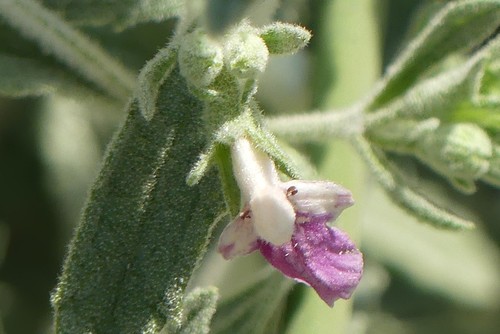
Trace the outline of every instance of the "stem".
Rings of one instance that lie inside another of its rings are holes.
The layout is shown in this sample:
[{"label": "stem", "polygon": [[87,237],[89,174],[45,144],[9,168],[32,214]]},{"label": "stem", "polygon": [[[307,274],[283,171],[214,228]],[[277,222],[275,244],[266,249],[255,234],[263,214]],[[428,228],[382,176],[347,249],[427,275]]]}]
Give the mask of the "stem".
[{"label": "stem", "polygon": [[364,124],[362,109],[356,106],[349,109],[341,110],[333,110],[326,112],[317,112],[287,116],[272,117],[266,119],[266,124],[271,131],[278,136],[285,138],[289,141],[293,141],[297,142],[304,141],[323,141],[328,137],[351,138],[363,133],[364,129]]},{"label": "stem", "polygon": [[62,62],[75,70],[88,80],[100,87],[108,94],[120,100],[126,100],[132,93],[135,87],[135,75],[113,58],[103,49],[79,31],[74,29],[63,20],[52,12],[33,0],[0,0],[0,15],[13,27],[17,29],[26,37],[36,42],[42,50],[53,55]]}]

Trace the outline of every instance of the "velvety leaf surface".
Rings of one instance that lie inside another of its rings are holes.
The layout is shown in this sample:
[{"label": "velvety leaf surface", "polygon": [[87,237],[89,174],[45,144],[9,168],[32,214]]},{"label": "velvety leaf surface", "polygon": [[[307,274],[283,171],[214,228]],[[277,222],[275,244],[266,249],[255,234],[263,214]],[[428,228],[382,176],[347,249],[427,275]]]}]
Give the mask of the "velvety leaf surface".
[{"label": "velvety leaf surface", "polygon": [[131,104],[128,118],[112,144],[101,172],[90,194],[90,198],[70,248],[59,284],[53,298],[57,331],[61,333],[137,333],[141,332],[154,333],[160,330],[168,319],[181,325],[180,311],[185,287],[205,248],[215,218],[224,207],[216,173],[209,173],[196,186],[188,187],[185,182],[186,176],[205,143],[201,114],[203,105],[190,95],[176,68],[159,89],[157,110],[150,121],[145,120],[135,99]]},{"label": "velvety leaf surface", "polygon": [[183,307],[183,323],[179,329],[174,331],[175,333],[186,334],[204,334],[209,333],[211,320],[216,310],[216,306],[218,297],[218,293],[216,288],[197,288],[187,295]]},{"label": "velvety leaf surface", "polygon": [[480,46],[490,36],[495,32],[500,23],[500,2],[492,0],[481,0],[477,1],[458,1],[450,2],[427,23],[425,27],[411,42],[387,70],[386,77],[377,96],[372,103],[372,107],[380,106],[407,89],[429,68],[453,53],[467,51]]},{"label": "velvety leaf surface", "polygon": [[218,307],[212,323],[211,334],[266,334],[283,333],[279,330],[283,303],[293,283],[291,279],[284,279],[282,275],[276,271],[269,271],[264,273],[263,277],[235,296],[222,300]]}]

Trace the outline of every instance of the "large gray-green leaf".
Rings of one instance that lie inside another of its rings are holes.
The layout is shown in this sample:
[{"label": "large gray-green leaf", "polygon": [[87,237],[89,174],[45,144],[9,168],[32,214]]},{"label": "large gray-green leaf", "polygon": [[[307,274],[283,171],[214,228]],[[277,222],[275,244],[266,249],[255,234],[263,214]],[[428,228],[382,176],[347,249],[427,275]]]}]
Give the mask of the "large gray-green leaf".
[{"label": "large gray-green leaf", "polygon": [[396,60],[389,68],[385,78],[380,84],[370,104],[374,107],[381,106],[410,87],[426,70],[452,53],[470,50],[480,46],[488,37],[492,35],[500,24],[500,0],[480,0],[472,1],[452,1],[445,6],[430,20],[425,28],[413,39]]},{"label": "large gray-green leaf", "polygon": [[181,0],[105,0],[43,0],[43,3],[49,7],[61,13],[69,21],[81,25],[92,25],[97,26],[106,25],[110,25],[118,29],[123,29],[143,22],[154,21],[162,21],[174,16],[178,15],[182,12],[185,1]]},{"label": "large gray-green leaf", "polygon": [[239,294],[221,302],[218,308],[212,323],[212,334],[269,334],[280,333],[279,329],[281,314],[283,303],[293,284],[292,280],[286,279],[279,273],[273,270],[264,272],[262,277],[257,281]]},{"label": "large gray-green leaf", "polygon": [[203,104],[189,94],[185,81],[176,67],[160,88],[154,116],[150,121],[145,119],[135,99],[131,104],[128,118],[112,144],[99,177],[93,188],[81,221],[71,245],[57,289],[53,296],[56,330],[61,333],[154,333],[160,330],[167,320],[181,324],[181,312],[184,289],[205,248],[215,219],[224,206],[215,169],[192,188],[185,184],[186,175],[205,144],[204,125],[202,119]]}]

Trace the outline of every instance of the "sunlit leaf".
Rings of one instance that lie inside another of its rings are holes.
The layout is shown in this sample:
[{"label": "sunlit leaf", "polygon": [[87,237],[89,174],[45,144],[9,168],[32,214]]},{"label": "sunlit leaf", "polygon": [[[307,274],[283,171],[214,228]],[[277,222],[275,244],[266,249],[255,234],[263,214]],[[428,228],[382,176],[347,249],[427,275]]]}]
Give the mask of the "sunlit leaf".
[{"label": "sunlit leaf", "polygon": [[116,332],[144,332],[153,333],[161,329],[167,320],[180,324],[184,290],[191,275],[204,251],[215,219],[224,207],[216,172],[212,171],[197,185],[190,187],[185,184],[186,175],[205,144],[201,112],[203,107],[188,91],[184,80],[176,68],[161,85],[153,118],[149,121],[144,118],[136,100],[131,103],[127,121],[113,141],[100,174],[92,190],[81,221],[71,244],[58,287],[53,296],[56,331],[78,333],[91,331],[99,333]]}]

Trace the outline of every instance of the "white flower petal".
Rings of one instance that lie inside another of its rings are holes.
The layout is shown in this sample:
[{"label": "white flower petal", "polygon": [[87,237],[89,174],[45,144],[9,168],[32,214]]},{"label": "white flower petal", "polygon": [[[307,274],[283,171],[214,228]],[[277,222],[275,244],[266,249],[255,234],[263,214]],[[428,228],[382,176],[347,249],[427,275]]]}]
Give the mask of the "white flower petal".
[{"label": "white flower petal", "polygon": [[257,249],[257,242],[258,238],[253,225],[249,210],[244,210],[241,214],[236,217],[232,222],[225,227],[219,239],[218,250],[225,259],[231,259],[237,256],[245,255],[250,253]]},{"label": "white flower petal", "polygon": [[306,213],[314,215],[317,214],[330,213],[335,218],[346,208],[355,204],[351,192],[343,187],[334,183],[325,181],[310,181],[292,180],[281,184],[282,189],[286,192],[289,200],[297,212]]},{"label": "white flower petal", "polygon": [[295,218],[295,211],[284,192],[280,188],[273,186],[269,186],[255,191],[249,203],[252,214],[252,217],[256,233],[261,238],[275,245],[280,245],[289,241],[293,233]]}]

